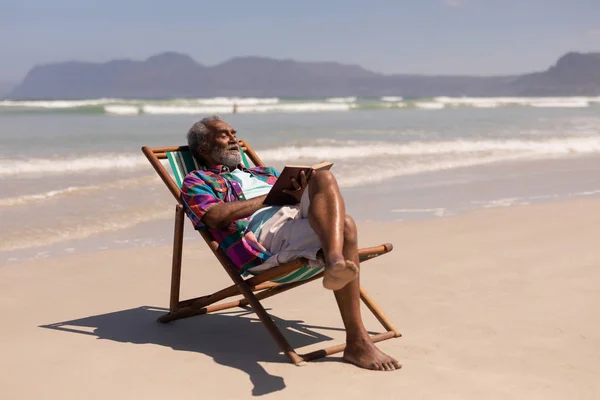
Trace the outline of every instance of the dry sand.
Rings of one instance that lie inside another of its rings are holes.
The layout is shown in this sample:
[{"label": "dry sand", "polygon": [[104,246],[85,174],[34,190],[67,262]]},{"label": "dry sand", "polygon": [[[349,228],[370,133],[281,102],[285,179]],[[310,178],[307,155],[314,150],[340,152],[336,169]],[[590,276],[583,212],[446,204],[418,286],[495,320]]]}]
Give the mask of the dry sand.
[{"label": "dry sand", "polygon": [[[385,341],[379,347],[398,358],[405,366],[397,372],[371,372],[342,363],[338,355],[299,368],[287,362],[253,314],[239,312],[202,316],[163,325],[153,322],[168,303],[170,248],[159,247],[92,253],[0,266],[0,311],[4,317],[0,327],[0,399],[237,399],[263,395],[269,398],[488,399],[599,399],[600,389],[600,200],[580,200],[563,203],[485,210],[458,217],[405,223],[366,223],[358,225],[362,247],[392,241],[396,250],[364,265],[362,284],[404,334],[402,338]],[[293,345],[314,347],[343,339],[342,325],[332,296],[316,282],[264,302]],[[182,297],[201,295],[229,284],[227,277],[199,237],[185,243]],[[378,323],[365,313],[368,330],[379,331]]]}]

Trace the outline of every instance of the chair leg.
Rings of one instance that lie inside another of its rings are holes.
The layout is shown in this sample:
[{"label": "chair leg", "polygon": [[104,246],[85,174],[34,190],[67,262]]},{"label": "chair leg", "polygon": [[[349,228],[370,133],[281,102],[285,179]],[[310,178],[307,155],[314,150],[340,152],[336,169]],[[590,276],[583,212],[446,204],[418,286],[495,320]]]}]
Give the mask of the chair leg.
[{"label": "chair leg", "polygon": [[385,329],[389,332],[393,332],[395,337],[401,337],[402,335],[395,327],[391,321],[387,317],[371,297],[367,293],[361,285],[360,290],[360,297],[361,299],[367,307],[375,316]]},{"label": "chair leg", "polygon": [[183,244],[184,222],[184,213],[183,208],[179,203],[176,207],[175,214],[174,240],[173,247],[172,272],[171,279],[170,302],[170,311],[173,312],[177,310],[179,306],[180,287],[181,277],[182,250]]},{"label": "chair leg", "polygon": [[296,352],[275,324],[253,292],[250,286],[244,280],[234,266],[230,263],[226,263],[224,266],[228,274],[236,284],[239,290],[257,315],[269,333],[276,342],[282,351],[290,360],[294,364],[299,366],[305,364],[304,359],[296,353]]},{"label": "chair leg", "polygon": [[290,360],[294,364],[299,366],[305,364],[304,359],[298,355],[294,349],[283,335],[254,294],[246,284],[242,282],[239,286],[242,293],[254,311],[263,323],[265,327],[276,342],[282,351]]}]

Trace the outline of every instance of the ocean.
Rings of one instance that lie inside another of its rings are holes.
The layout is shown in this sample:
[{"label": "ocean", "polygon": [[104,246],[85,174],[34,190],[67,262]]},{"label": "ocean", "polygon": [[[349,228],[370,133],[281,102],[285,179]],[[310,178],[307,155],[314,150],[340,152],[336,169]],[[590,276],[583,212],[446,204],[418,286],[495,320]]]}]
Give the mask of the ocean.
[{"label": "ocean", "polygon": [[[186,130],[203,116],[219,113],[238,131],[238,136],[248,141],[266,163],[280,169],[285,164],[312,163],[329,159],[346,200],[348,212],[358,221],[394,221],[421,218],[444,218],[478,209],[536,203],[600,195],[600,97],[536,98],[460,98],[404,99],[400,97],[364,98],[351,97],[320,99],[236,98],[149,100],[96,99],[92,100],[0,101],[0,264],[77,252],[133,246],[153,246],[171,243],[175,202],[141,152],[139,148],[185,144]],[[186,240],[199,239],[187,224]]]}]

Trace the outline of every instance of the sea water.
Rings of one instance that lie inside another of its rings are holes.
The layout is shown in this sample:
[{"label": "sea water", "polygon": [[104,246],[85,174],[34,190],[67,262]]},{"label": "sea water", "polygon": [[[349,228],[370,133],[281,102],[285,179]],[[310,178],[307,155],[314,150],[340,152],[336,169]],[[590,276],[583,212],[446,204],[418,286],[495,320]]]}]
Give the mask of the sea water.
[{"label": "sea water", "polygon": [[[390,96],[381,98],[278,99],[236,98],[149,100],[100,99],[92,100],[0,101],[0,263],[72,252],[129,246],[150,246],[171,243],[175,201],[139,149],[145,144],[152,147],[184,144],[186,131],[197,119],[219,112],[238,132],[239,137],[248,140],[266,164],[279,168],[286,164],[312,163],[324,160],[334,161],[334,173],[346,199],[348,212],[357,220],[399,221],[416,218],[443,218],[476,209],[534,203],[600,195],[600,97],[545,98],[458,98],[408,99]],[[186,226],[188,238],[193,236],[190,224]]]}]

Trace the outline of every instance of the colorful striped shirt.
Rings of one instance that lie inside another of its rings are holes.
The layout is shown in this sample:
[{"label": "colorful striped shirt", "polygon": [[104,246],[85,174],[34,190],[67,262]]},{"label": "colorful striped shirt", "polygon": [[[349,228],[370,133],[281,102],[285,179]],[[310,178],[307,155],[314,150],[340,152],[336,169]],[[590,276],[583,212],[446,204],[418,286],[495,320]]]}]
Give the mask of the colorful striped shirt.
[{"label": "colorful striped shirt", "polygon": [[[218,165],[213,167],[191,172],[185,178],[182,185],[182,199],[188,216],[197,230],[206,229],[240,271],[244,272],[248,269],[261,264],[272,255],[258,242],[253,232],[246,230],[250,217],[234,220],[226,229],[213,229],[206,226],[201,220],[211,207],[221,203],[246,199],[239,182],[232,178],[228,168],[222,165]],[[276,170],[270,167],[256,167],[248,169],[239,164],[238,168],[271,185],[275,183],[279,174]]]}]

